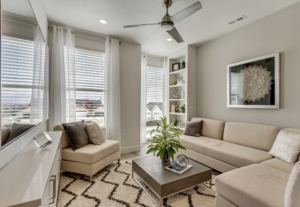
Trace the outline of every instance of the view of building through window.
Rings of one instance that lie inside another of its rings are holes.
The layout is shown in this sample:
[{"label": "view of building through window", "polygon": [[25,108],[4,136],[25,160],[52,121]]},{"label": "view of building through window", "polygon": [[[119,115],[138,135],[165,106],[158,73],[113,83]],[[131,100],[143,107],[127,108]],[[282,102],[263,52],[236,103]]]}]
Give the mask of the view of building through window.
[{"label": "view of building through window", "polygon": [[103,52],[76,48],[75,53],[75,67],[76,75],[75,73],[76,83],[76,117],[77,121],[83,120],[89,120],[93,121],[97,123],[101,126],[105,126],[104,111],[105,113],[104,106],[105,72],[105,53]]},{"label": "view of building through window", "polygon": [[[162,67],[157,67],[148,65],[147,68],[147,78],[146,82],[147,94],[147,124],[146,131],[151,131],[155,126],[156,128],[156,123],[161,123],[160,118],[164,116],[164,71]],[[148,139],[150,135],[149,133],[148,133],[147,134]]]},{"label": "view of building through window", "polygon": [[2,54],[1,85],[2,83],[1,102],[2,106],[1,111],[1,125],[11,124],[15,122],[20,123],[30,123],[31,105],[32,86],[33,78],[34,50],[34,44],[33,40],[31,40],[13,37],[2,35]]}]

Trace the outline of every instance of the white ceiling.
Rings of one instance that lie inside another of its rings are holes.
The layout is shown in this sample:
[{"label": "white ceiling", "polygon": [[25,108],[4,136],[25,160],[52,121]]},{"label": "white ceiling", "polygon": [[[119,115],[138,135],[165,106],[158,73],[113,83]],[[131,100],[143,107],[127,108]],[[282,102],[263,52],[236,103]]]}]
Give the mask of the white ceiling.
[{"label": "white ceiling", "polygon": [[36,19],[30,4],[29,1],[19,0],[3,0],[1,1],[2,11],[3,11],[18,15],[27,17]]},{"label": "white ceiling", "polygon": [[[300,0],[199,0],[202,4],[203,8],[199,11],[178,24],[176,27],[185,41],[179,44],[174,41],[168,42],[165,40],[170,36],[166,32],[156,27],[149,27],[125,29],[123,26],[133,24],[158,23],[165,14],[165,9],[162,5],[162,0],[44,0],[46,10],[48,18],[51,23],[59,24],[99,33],[116,37],[124,41],[142,44],[142,51],[146,53],[165,56],[188,44],[199,45],[239,28],[293,4],[300,1]],[[197,0],[173,0],[173,4],[168,13],[172,15],[192,4]],[[244,15],[248,18],[231,26],[226,23],[242,15]],[[105,19],[109,22],[106,26],[99,23],[99,19]]]}]

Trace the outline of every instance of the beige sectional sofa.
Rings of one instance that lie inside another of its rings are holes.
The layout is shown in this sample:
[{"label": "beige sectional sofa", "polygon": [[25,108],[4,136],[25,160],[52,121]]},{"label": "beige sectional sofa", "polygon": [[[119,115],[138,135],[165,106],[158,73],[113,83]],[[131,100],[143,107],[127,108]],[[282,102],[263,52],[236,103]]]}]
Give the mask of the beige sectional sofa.
[{"label": "beige sectional sofa", "polygon": [[[201,132],[202,137],[195,137],[182,135],[180,139],[182,144],[187,150],[180,150],[179,153],[183,154],[214,169],[224,173],[216,177],[216,189],[217,193],[216,200],[216,207],[284,207],[284,196],[287,183],[290,174],[294,166],[277,159],[268,154],[278,134],[281,129],[274,126],[229,122],[225,122],[217,120],[198,118],[192,118],[192,121],[204,120]],[[299,129],[284,129],[286,130],[300,133]]]}]

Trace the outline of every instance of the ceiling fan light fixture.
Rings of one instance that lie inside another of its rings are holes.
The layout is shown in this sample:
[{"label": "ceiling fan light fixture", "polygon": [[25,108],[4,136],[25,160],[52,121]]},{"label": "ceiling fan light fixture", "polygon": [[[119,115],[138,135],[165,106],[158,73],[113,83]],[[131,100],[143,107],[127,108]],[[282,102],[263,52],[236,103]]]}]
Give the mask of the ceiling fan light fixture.
[{"label": "ceiling fan light fixture", "polygon": [[167,38],[167,41],[172,41],[174,39],[171,38]]},{"label": "ceiling fan light fixture", "polygon": [[172,30],[174,28],[174,24],[171,22],[162,22],[161,24],[161,28],[166,31]]},{"label": "ceiling fan light fixture", "polygon": [[102,19],[98,21],[102,24],[107,24],[108,22],[106,20]]}]

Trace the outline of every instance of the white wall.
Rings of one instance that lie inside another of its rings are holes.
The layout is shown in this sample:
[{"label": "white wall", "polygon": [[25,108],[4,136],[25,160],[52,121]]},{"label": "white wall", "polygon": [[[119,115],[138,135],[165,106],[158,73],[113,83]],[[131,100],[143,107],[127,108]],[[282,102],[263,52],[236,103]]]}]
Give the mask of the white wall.
[{"label": "white wall", "polygon": [[140,150],[140,91],[141,85],[141,45],[123,42],[120,46],[120,57],[121,97],[121,131],[122,143],[121,141],[122,153],[132,152]]},{"label": "white wall", "polygon": [[43,35],[47,43],[48,27],[48,21],[47,16],[44,5],[43,0],[29,0],[30,3],[33,9],[33,11],[39,24]]},{"label": "white wall", "polygon": [[[218,119],[226,121],[234,121],[272,125],[283,127],[289,127],[300,128],[300,96],[299,92],[300,84],[300,26],[299,22],[300,18],[300,3],[297,3],[240,29],[200,46],[197,50],[198,66],[197,75],[198,79],[197,90],[197,116],[200,117]],[[227,96],[226,89],[227,85],[226,78],[226,66],[229,64],[273,53],[281,52],[281,106],[279,110],[261,109],[229,109],[226,105]]]}]

